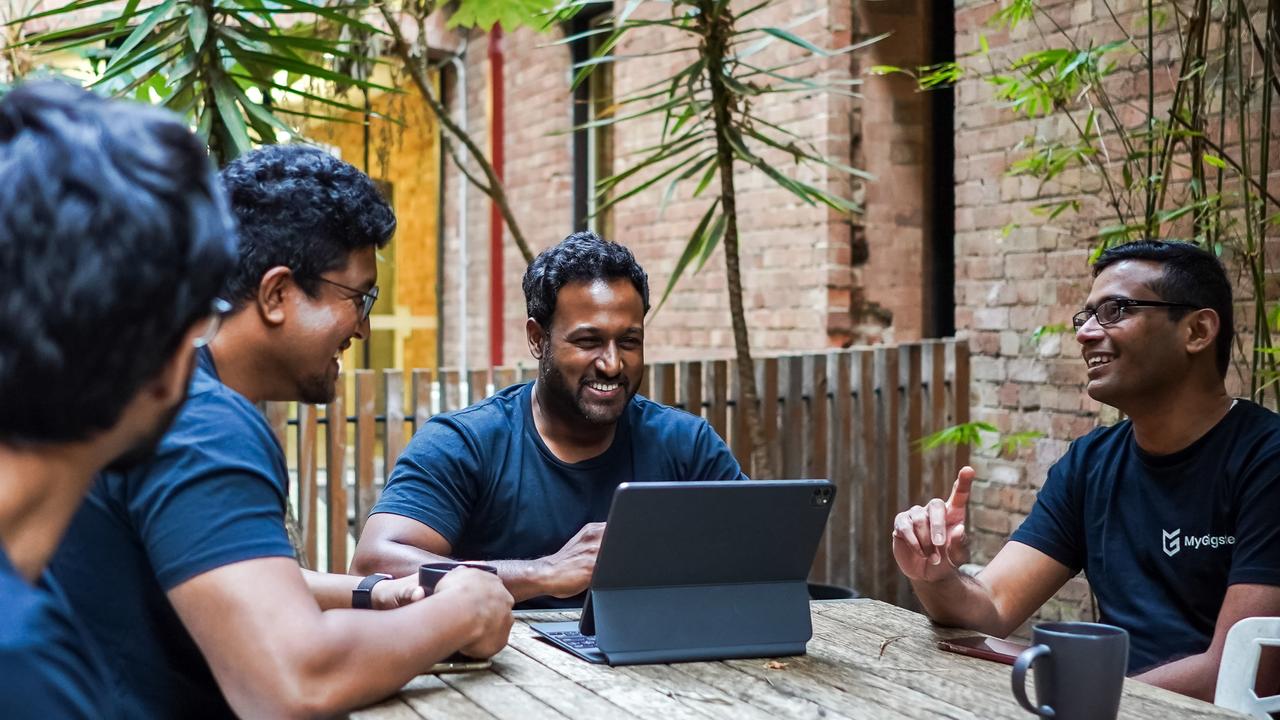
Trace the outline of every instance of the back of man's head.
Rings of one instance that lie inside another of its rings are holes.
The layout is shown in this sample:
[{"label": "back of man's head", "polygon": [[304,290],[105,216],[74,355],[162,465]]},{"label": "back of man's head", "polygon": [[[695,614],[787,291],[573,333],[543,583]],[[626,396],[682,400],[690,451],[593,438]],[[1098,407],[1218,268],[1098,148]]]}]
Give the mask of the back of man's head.
[{"label": "back of man's head", "polygon": [[[1222,263],[1211,253],[1191,243],[1142,240],[1112,247],[1102,253],[1093,266],[1094,277],[1109,267],[1126,260],[1155,262],[1163,265],[1163,275],[1150,288],[1161,300],[1214,310],[1219,317],[1220,326],[1216,340],[1214,358],[1220,376],[1225,377],[1229,367],[1234,330],[1232,288]],[[1174,318],[1184,314],[1174,310]]]},{"label": "back of man's head", "polygon": [[234,230],[205,150],[179,118],[164,110],[128,102],[104,100],[66,83],[44,82],[18,87],[0,100],[0,442],[11,444],[77,442],[112,427],[140,388],[165,366],[192,325],[210,314],[211,305],[234,260]]},{"label": "back of man's head", "polygon": [[297,144],[268,146],[247,153],[226,166],[220,174],[240,231],[240,258],[223,295],[238,308],[257,292],[263,275],[274,266],[290,267],[294,279],[307,294],[315,296],[321,274],[344,267],[352,252],[367,247],[383,248],[390,240],[396,228],[395,215],[370,178],[356,168],[318,148]]},{"label": "back of man's head", "polygon": [[629,280],[641,297],[645,314],[650,310],[648,279],[647,274],[636,261],[630,250],[619,244],[602,239],[593,232],[585,231],[571,234],[558,244],[542,251],[528,267],[522,281],[528,316],[532,318],[544,329],[549,329],[555,312],[558,293],[566,284],[576,282],[609,281],[621,279]]}]

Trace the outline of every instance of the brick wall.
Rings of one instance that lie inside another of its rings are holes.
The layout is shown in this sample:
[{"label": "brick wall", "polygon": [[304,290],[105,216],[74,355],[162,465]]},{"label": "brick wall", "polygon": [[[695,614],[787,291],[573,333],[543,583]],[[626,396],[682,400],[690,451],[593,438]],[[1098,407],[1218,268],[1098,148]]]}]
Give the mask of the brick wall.
[{"label": "brick wall", "polygon": [[[757,173],[742,169],[737,174],[744,298],[755,352],[772,354],[922,335],[924,220],[921,207],[928,148],[923,142],[923,103],[913,91],[889,79],[873,78],[866,91],[892,100],[863,119],[863,106],[846,97],[790,95],[785,101],[771,99],[759,108],[764,116],[809,138],[825,153],[867,169],[884,180],[868,188],[832,171],[803,171],[810,182],[867,204],[867,217],[848,218],[823,208],[808,207]],[[568,130],[571,124],[568,47],[547,45],[563,33],[539,36],[523,29],[504,38],[506,101],[506,186],[516,213],[535,252],[571,232],[572,152]],[[460,177],[451,166],[445,173],[445,364],[457,365],[461,359],[458,306],[461,274],[467,275],[467,363],[475,367],[488,360],[488,201],[474,188],[467,189],[467,228],[459,229]],[[649,328],[647,346],[651,359],[731,355],[732,342],[722,256],[719,251],[699,274],[688,273]],[[795,18],[817,13],[795,31],[820,45],[835,48],[895,24],[900,34],[876,48],[886,56],[833,60],[811,69],[846,78],[873,61],[920,62],[921,47],[910,31],[912,16],[888,11],[886,22],[873,12],[856,21],[850,0],[787,0],[754,15],[748,22],[754,26],[785,25]],[[631,247],[649,274],[656,302],[694,226],[714,195],[714,186],[699,199],[678,192],[660,214],[663,184],[616,206],[611,217],[614,239]],[[527,360],[522,327],[524,308],[519,282],[525,264],[509,241],[504,252],[504,362]],[[469,129],[487,147],[489,72],[487,37],[475,36],[466,52]],[[619,64],[614,76],[615,98],[667,75],[687,59],[679,54]],[[614,170],[625,169],[658,134],[659,122],[622,124],[613,134]],[[663,49],[671,39],[650,33],[633,35],[618,47],[619,54],[636,54]],[[779,41],[757,60],[765,63],[796,56],[798,49]],[[457,117],[457,74],[449,74],[448,91]],[[791,172],[789,158],[761,153]],[[460,262],[461,242],[467,246],[466,268]],[[892,331],[885,328],[889,316],[899,318]],[[907,150],[892,150],[902,140]]]}]

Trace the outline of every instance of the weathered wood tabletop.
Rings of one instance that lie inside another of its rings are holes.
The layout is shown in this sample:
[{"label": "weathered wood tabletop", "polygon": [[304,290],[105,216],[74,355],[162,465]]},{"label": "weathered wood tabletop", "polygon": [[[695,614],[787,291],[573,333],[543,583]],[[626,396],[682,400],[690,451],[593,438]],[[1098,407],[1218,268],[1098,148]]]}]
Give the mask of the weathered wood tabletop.
[{"label": "weathered wood tabletop", "polygon": [[[413,720],[418,718],[538,720],[544,718],[708,718],[774,720],[781,718],[968,718],[980,720],[1031,718],[1010,695],[1010,666],[936,650],[935,640],[970,633],[934,628],[924,616],[875,600],[812,603],[814,633],[806,656],[611,668],[590,664],[535,638],[527,623],[571,619],[575,614],[547,613],[518,617],[508,647],[495,657],[491,671],[415,678],[395,697],[351,715],[362,720]],[[1120,718],[1239,718],[1244,716],[1128,679],[1121,705]]]}]

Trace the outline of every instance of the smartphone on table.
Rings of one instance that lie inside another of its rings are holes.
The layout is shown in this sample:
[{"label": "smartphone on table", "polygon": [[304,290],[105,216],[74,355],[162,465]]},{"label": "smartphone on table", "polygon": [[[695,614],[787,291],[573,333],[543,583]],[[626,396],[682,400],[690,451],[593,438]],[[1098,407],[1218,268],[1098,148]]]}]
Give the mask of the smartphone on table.
[{"label": "smartphone on table", "polygon": [[937,641],[937,647],[942,650],[1002,663],[1009,665],[1013,665],[1017,657],[1030,646],[1027,645],[981,635],[977,635]]}]

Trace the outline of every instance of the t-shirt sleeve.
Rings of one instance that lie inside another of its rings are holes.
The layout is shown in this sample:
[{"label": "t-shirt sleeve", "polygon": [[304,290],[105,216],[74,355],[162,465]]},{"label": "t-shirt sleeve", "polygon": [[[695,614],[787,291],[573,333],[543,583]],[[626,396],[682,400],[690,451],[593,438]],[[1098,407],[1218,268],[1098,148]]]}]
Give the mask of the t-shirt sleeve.
[{"label": "t-shirt sleeve", "polygon": [[472,435],[454,419],[444,416],[430,419],[410,442],[398,460],[379,500],[371,510],[371,514],[388,513],[402,516],[422,523],[439,533],[451,546],[456,546],[479,498],[482,481],[481,453]]},{"label": "t-shirt sleeve", "polygon": [[1235,531],[1235,542],[1228,584],[1253,584],[1280,585],[1280,522],[1276,522],[1280,515],[1280,452],[1271,452],[1250,465],[1241,487]]},{"label": "t-shirt sleeve", "polygon": [[129,512],[161,586],[167,591],[197,575],[232,563],[268,557],[294,557],[285,526],[286,482],[281,452],[268,428],[245,416],[246,407],[238,412],[201,412],[181,419],[165,440],[155,460],[147,466],[130,498]]},{"label": "t-shirt sleeve", "polygon": [[1086,557],[1086,551],[1083,540],[1084,536],[1082,497],[1084,479],[1078,457],[1082,451],[1078,441],[1073,443],[1067,454],[1051,467],[1029,515],[1011,536],[1010,540],[1035,548],[1077,573],[1083,568]]},{"label": "t-shirt sleeve", "polygon": [[724,441],[705,420],[700,419],[695,441],[692,445],[694,455],[690,458],[691,464],[696,470],[689,475],[689,479],[719,481],[748,479],[730,449]]}]

